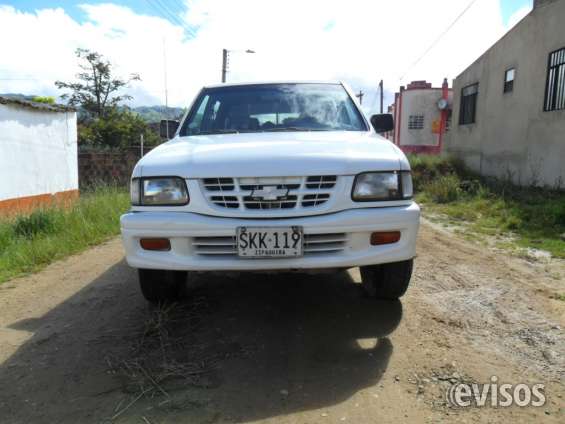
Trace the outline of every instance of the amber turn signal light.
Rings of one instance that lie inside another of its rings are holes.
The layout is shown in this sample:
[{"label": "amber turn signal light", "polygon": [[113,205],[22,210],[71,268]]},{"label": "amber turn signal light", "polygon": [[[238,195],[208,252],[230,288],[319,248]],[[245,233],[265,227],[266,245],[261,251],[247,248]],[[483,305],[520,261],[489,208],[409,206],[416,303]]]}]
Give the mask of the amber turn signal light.
[{"label": "amber turn signal light", "polygon": [[371,234],[370,240],[370,244],[374,246],[376,245],[380,245],[396,243],[400,240],[401,234],[399,231],[394,231],[390,232],[375,232]]},{"label": "amber turn signal light", "polygon": [[140,240],[140,244],[142,248],[146,250],[161,251],[170,251],[171,247],[169,239],[165,238],[145,238]]}]

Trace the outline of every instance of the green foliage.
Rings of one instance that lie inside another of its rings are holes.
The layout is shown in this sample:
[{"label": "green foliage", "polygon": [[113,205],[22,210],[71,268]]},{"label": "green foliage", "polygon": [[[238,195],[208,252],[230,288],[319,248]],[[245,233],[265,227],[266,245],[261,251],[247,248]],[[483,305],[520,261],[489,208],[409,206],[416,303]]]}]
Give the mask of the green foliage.
[{"label": "green foliage", "polygon": [[460,179],[455,175],[449,174],[439,176],[426,183],[423,187],[424,192],[435,202],[440,203],[447,203],[452,202],[460,198],[462,191],[460,187]]},{"label": "green foliage", "polygon": [[157,144],[161,141],[159,135],[149,127],[145,120],[138,115],[127,110],[114,109],[101,118],[95,119],[89,122],[79,124],[78,132],[79,145],[100,146],[104,146],[116,148],[123,148],[134,145],[139,145],[140,141],[140,135],[143,134],[144,138],[144,144],[148,146],[152,146]]},{"label": "green foliage", "polygon": [[30,239],[39,235],[52,233],[55,229],[55,219],[53,211],[37,210],[27,216],[19,216],[14,223],[13,228],[14,234],[17,236],[21,236]]},{"label": "green foliage", "polygon": [[154,106],[139,106],[131,109],[131,111],[141,116],[146,122],[151,123],[159,123],[162,119],[166,119],[181,120],[186,111],[186,109],[176,107]]},{"label": "green foliage", "polygon": [[547,250],[557,257],[565,258],[565,192],[533,187],[516,187],[507,180],[499,180],[492,178],[482,178],[465,168],[461,162],[448,157],[414,155],[409,157],[413,170],[414,184],[417,189],[417,200],[425,205],[425,209],[441,214],[452,220],[465,221],[466,229],[477,234],[500,235],[514,235],[516,245]]},{"label": "green foliage", "polygon": [[461,177],[470,175],[466,169],[464,163],[460,160],[452,157],[446,156],[418,155],[409,155],[408,158],[411,165],[415,190],[419,190],[426,184],[432,181],[439,176],[450,175],[454,174]]},{"label": "green foliage", "polygon": [[52,104],[50,105],[55,104],[55,98],[50,96],[34,96],[32,99],[33,102],[39,103]]},{"label": "green foliage", "polygon": [[115,78],[112,74],[112,65],[99,53],[80,48],[75,51],[77,57],[80,61],[79,66],[82,72],[78,73],[76,77],[78,81],[70,83],[61,81],[55,81],[56,88],[70,90],[70,93],[65,93],[61,97],[68,100],[68,103],[73,106],[79,106],[91,116],[97,118],[104,117],[107,112],[117,107],[121,101],[133,99],[130,95],[125,94],[117,95],[116,93],[128,86],[131,81],[140,80],[139,74],[131,74],[128,79]]},{"label": "green foliage", "polygon": [[128,79],[115,78],[112,74],[112,65],[99,53],[80,48],[75,51],[79,61],[80,73],[76,75],[78,81],[71,83],[58,81],[54,82],[58,89],[71,90],[60,97],[67,99],[69,104],[80,108],[78,132],[78,140],[80,145],[116,148],[122,148],[140,144],[140,135],[144,135],[144,143],[149,146],[157,144],[160,140],[159,135],[150,129],[145,120],[137,114],[118,106],[122,102],[133,98],[127,94],[116,94],[126,88],[131,81],[140,80],[139,74],[131,74]]},{"label": "green foliage", "polygon": [[119,233],[119,216],[129,208],[129,196],[126,191],[113,187],[101,186],[81,195],[80,199],[71,207],[67,209],[55,207],[35,212],[28,216],[21,216],[14,219],[0,219],[0,282],[37,270],[54,261],[83,250],[91,246],[98,244]]}]

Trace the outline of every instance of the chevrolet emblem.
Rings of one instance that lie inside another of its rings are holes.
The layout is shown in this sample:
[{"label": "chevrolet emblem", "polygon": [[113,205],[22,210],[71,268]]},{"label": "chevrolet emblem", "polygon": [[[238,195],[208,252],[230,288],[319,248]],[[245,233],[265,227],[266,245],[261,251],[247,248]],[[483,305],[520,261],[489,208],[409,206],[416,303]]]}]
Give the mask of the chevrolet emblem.
[{"label": "chevrolet emblem", "polygon": [[288,188],[284,188],[280,189],[275,186],[264,186],[260,189],[254,189],[251,196],[255,198],[261,198],[264,200],[277,200],[282,197],[288,196]]}]

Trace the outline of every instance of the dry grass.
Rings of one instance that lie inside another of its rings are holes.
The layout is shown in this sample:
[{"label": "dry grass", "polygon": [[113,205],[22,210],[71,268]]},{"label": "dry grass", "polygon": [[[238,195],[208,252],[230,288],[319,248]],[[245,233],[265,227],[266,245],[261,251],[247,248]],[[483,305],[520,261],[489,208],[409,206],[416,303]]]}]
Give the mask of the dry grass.
[{"label": "dry grass", "polygon": [[139,329],[127,337],[128,344],[121,354],[107,356],[106,361],[111,372],[121,383],[123,391],[128,394],[128,401],[122,400],[115,410],[110,420],[114,420],[123,414],[142,398],[160,398],[163,405],[170,400],[172,391],[182,390],[188,386],[202,387],[209,385],[207,377],[215,370],[222,355],[214,352],[210,345],[198,341],[198,329],[204,313],[208,306],[205,298],[197,297],[185,303],[160,304],[152,309],[146,320]]}]

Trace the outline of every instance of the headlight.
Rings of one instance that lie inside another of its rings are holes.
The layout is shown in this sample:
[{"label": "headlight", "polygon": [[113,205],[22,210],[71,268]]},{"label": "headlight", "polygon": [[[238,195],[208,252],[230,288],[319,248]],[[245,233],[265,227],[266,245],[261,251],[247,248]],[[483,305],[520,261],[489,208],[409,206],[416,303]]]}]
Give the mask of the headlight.
[{"label": "headlight", "polygon": [[411,174],[407,171],[395,171],[391,172],[370,172],[359,174],[355,179],[351,198],[355,201],[381,201],[411,199],[413,194]]},{"label": "headlight", "polygon": [[151,206],[178,205],[186,205],[189,201],[189,197],[185,182],[182,178],[176,177],[149,177],[147,178],[136,178],[132,179],[130,192],[132,205]]}]

